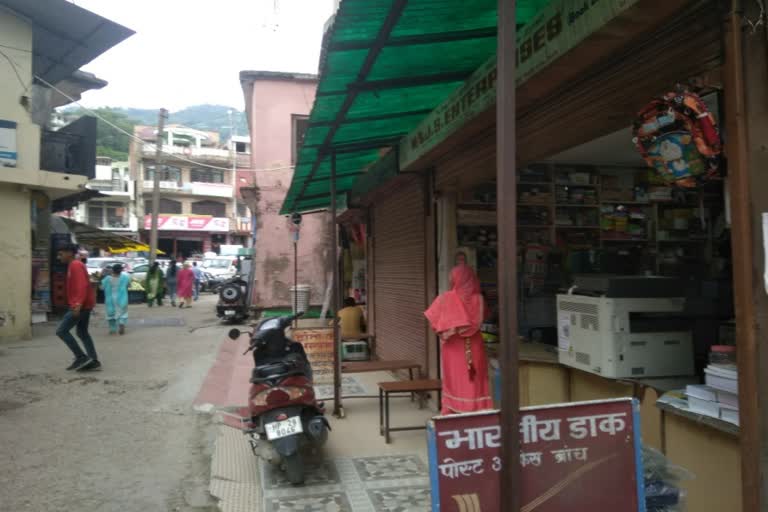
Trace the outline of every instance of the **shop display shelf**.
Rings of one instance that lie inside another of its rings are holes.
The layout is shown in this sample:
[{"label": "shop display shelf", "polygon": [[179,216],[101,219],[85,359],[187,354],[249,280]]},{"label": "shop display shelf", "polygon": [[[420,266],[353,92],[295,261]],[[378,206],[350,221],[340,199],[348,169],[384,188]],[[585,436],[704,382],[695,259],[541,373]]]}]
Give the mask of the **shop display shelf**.
[{"label": "shop display shelf", "polygon": [[551,186],[553,182],[549,182],[525,181],[521,181],[517,182],[518,185],[531,186]]},{"label": "shop display shelf", "polygon": [[562,225],[556,225],[555,227],[558,229],[593,229],[598,230],[602,228],[599,226],[584,226]]},{"label": "shop display shelf", "polygon": [[600,208],[599,204],[595,203],[557,203],[555,207],[576,208]]},{"label": "shop display shelf", "polygon": [[621,205],[642,206],[652,206],[651,202],[630,201],[603,200],[599,201],[603,204],[614,205]]},{"label": "shop display shelf", "polygon": [[551,225],[534,225],[518,224],[518,229],[548,229],[552,227]]},{"label": "shop display shelf", "polygon": [[599,187],[599,184],[592,184],[594,183],[587,184],[571,182],[555,182],[554,184],[557,186],[562,186],[578,188],[579,187],[583,187],[594,188]]}]

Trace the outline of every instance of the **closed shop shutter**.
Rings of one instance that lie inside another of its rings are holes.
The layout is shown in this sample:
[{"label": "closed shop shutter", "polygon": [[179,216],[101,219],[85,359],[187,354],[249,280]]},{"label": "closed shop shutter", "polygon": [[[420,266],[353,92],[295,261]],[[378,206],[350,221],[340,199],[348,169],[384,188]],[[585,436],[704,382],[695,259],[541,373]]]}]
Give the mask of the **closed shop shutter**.
[{"label": "closed shop shutter", "polygon": [[409,359],[417,361],[426,367],[426,321],[423,313],[426,308],[425,245],[425,225],[424,194],[421,183],[415,180],[400,187],[395,194],[376,202],[373,208],[374,267],[374,296],[373,301],[377,355],[383,360]]}]

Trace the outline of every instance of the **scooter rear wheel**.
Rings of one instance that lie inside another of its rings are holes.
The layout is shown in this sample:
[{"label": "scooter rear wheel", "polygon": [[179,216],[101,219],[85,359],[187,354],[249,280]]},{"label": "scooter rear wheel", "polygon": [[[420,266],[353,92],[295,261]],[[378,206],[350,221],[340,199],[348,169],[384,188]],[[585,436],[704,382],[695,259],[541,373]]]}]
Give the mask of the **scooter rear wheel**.
[{"label": "scooter rear wheel", "polygon": [[290,483],[294,485],[302,485],[305,480],[305,475],[303,462],[301,452],[297,452],[292,455],[284,458],[283,463],[286,475]]}]

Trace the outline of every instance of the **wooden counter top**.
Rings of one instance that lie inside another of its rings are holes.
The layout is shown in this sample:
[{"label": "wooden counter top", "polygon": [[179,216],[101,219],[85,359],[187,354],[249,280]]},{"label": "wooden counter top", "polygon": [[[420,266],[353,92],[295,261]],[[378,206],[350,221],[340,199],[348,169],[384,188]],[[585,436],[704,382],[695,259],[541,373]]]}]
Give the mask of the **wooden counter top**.
[{"label": "wooden counter top", "polygon": [[[521,342],[519,348],[519,361],[552,364],[558,364],[557,348],[553,346],[539,343],[535,343]],[[490,346],[486,344],[486,349],[489,357],[492,361],[498,359],[500,347],[498,344]]]}]

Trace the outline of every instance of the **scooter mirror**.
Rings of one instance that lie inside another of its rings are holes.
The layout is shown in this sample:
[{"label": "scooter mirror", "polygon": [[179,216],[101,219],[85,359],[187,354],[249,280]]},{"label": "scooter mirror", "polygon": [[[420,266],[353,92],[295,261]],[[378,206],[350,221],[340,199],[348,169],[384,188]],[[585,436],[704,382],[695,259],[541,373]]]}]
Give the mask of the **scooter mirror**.
[{"label": "scooter mirror", "polygon": [[241,331],[236,328],[232,328],[228,333],[228,337],[232,340],[237,340],[241,335]]}]

